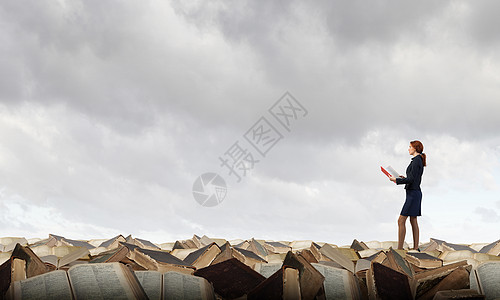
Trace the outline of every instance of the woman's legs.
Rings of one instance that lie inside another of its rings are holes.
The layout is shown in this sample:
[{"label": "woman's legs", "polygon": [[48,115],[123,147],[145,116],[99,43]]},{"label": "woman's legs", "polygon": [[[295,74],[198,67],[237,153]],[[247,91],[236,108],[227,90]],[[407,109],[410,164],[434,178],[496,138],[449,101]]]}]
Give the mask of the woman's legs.
[{"label": "woman's legs", "polygon": [[[409,216],[406,216],[400,215],[398,219],[398,249],[403,249],[403,247],[405,239],[406,229],[405,224],[408,217]],[[413,245],[414,245],[413,249],[418,249],[419,245],[419,229],[416,216],[410,216],[410,223],[412,228],[413,240]]]},{"label": "woman's legs", "polygon": [[398,249],[403,249],[403,246],[405,238],[406,230],[405,225],[407,218],[407,216],[400,215],[398,219]]},{"label": "woman's legs", "polygon": [[410,216],[410,223],[412,227],[413,239],[413,245],[414,245],[413,249],[418,249],[419,245],[419,229],[416,216]]}]

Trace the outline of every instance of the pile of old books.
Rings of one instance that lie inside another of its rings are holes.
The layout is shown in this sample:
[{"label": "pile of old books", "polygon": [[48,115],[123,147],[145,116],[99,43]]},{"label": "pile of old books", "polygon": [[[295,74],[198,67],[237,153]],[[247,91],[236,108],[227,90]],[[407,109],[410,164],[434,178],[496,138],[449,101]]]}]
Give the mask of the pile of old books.
[{"label": "pile of old books", "polygon": [[500,299],[500,240],[487,244],[458,245],[435,239],[420,246],[419,251],[395,250],[396,242],[360,242],[356,240],[349,246],[338,246],[328,243],[318,243],[311,241],[267,241],[254,239],[229,241],[196,236],[173,243],[155,244],[147,240],[119,235],[108,240],[73,240],[52,234],[45,240],[27,240],[23,238],[0,238],[0,299],[284,299]]}]

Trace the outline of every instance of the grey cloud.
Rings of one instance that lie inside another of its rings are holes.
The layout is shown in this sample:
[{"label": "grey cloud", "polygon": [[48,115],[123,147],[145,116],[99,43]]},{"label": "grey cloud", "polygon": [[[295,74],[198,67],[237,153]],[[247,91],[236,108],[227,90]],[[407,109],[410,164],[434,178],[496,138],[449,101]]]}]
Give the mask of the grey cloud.
[{"label": "grey cloud", "polygon": [[500,220],[500,216],[494,209],[481,207],[475,207],[477,208],[473,211],[480,216],[482,221],[485,222],[492,223],[499,222]]},{"label": "grey cloud", "polygon": [[173,1],[177,12],[201,27],[212,26],[218,26],[227,38],[236,41],[248,41],[253,47],[265,47],[264,50],[272,50],[278,41],[280,31],[295,27],[301,22],[300,18],[301,14],[313,19],[319,19],[325,23],[336,43],[345,43],[350,46],[356,46],[370,42],[390,44],[405,35],[412,35],[417,32],[421,32],[428,20],[440,15],[450,2],[423,1],[415,3],[392,1],[378,2],[354,1],[314,1],[304,4],[297,1],[245,1],[236,3],[222,0],[221,1],[201,2],[196,4]]},{"label": "grey cloud", "polygon": [[110,57],[122,48],[133,46],[129,38],[130,34],[138,24],[136,16],[140,16],[146,12],[147,5],[141,5],[137,2],[120,3],[122,5],[114,5],[117,3],[94,1],[76,1],[69,3],[45,1],[9,1],[2,2],[2,10],[3,16],[13,27],[12,29],[20,33],[29,33],[29,37],[34,39],[41,48],[49,48],[60,51],[64,54],[77,54],[89,49],[103,58]]},{"label": "grey cloud", "polygon": [[[168,12],[168,8],[131,2],[119,5],[96,2],[70,3],[65,7],[58,4],[38,2],[33,9],[27,10],[25,2],[9,1],[2,4],[2,13],[5,18],[6,51],[13,57],[3,70],[4,86],[15,87],[2,90],[1,101],[13,101],[20,98],[45,103],[63,103],[106,124],[121,134],[136,134],[153,127],[167,112],[196,119],[203,126],[217,127],[231,125],[244,129],[284,91],[289,90],[309,107],[313,118],[296,132],[304,139],[327,136],[357,144],[367,129],[387,123],[387,115],[394,126],[432,131],[437,128],[469,137],[494,134],[496,101],[490,101],[494,94],[480,93],[487,87],[467,76],[475,72],[452,65],[463,63],[457,60],[436,68],[420,66],[422,74],[413,74],[409,81],[400,74],[415,71],[394,63],[393,57],[402,36],[414,41],[416,35],[426,35],[425,25],[432,19],[437,19],[450,7],[448,2],[405,3],[319,2],[313,4],[279,1],[228,3],[223,1],[188,5],[180,2],[172,3],[175,11],[200,27],[199,36],[206,38],[216,37],[219,30],[232,48],[222,57],[213,57],[218,49],[203,47],[179,50],[170,28],[178,24],[171,18],[161,20],[157,14],[150,17],[155,21],[146,22],[145,18],[156,9]],[[250,57],[250,60],[226,61],[228,55]],[[433,40],[429,36],[420,51],[428,51]],[[405,116],[410,106],[415,113]],[[480,72],[480,64],[470,66]],[[425,74],[431,70],[438,74]]]},{"label": "grey cloud", "polygon": [[223,1],[201,2],[195,4],[178,1],[172,1],[173,6],[178,14],[182,15],[192,22],[201,27],[214,26],[219,27],[226,37],[237,42],[244,41],[248,41],[256,47],[262,46],[266,46],[266,41],[272,42],[271,38],[278,26],[284,26],[283,22],[287,20],[291,22],[294,20],[293,9],[297,2],[293,1],[248,1],[234,2],[221,0]]},{"label": "grey cloud", "polygon": [[[1,12],[7,25],[2,32],[7,40],[5,51],[12,57],[2,70],[1,76],[7,80],[4,85],[16,88],[2,89],[1,101],[19,103],[21,99],[48,104],[62,103],[111,127],[122,134],[139,134],[170,113],[193,116],[211,126],[224,121],[242,119],[241,115],[227,114],[227,110],[236,111],[242,104],[262,101],[258,91],[248,95],[237,85],[247,88],[252,82],[239,81],[235,83],[234,75],[225,74],[230,70],[211,64],[216,60],[223,60],[223,55],[214,58],[218,45],[211,48],[179,48],[176,40],[169,36],[173,31],[175,20],[162,18],[158,15],[150,22],[145,21],[155,8],[135,2],[119,5],[96,2],[71,3],[64,7],[52,2],[36,2],[34,9],[25,9],[30,3],[9,1],[3,3]],[[199,37],[187,36],[196,44]]]},{"label": "grey cloud", "polygon": [[493,51],[500,45],[498,37],[500,33],[500,21],[497,16],[496,12],[500,9],[500,4],[498,1],[489,0],[485,1],[482,1],[473,5],[466,1],[461,4],[465,6],[465,17],[471,26],[467,27],[466,31],[474,41],[478,42],[482,46],[491,47]]},{"label": "grey cloud", "polygon": [[408,2],[395,1],[369,2],[357,0],[358,1],[326,1],[322,3],[324,13],[328,26],[333,37],[340,42],[355,45],[353,46],[373,43],[388,46],[402,38],[410,36],[418,38],[425,28],[429,20],[443,13],[444,9],[449,5],[449,2],[443,1],[438,2],[432,1]]},{"label": "grey cloud", "polygon": [[[368,129],[388,123],[404,130],[427,132],[439,130],[467,138],[488,138],[495,134],[494,129],[499,123],[493,112],[499,108],[494,93],[485,93],[490,83],[483,81],[476,82],[477,75],[482,73],[480,65],[489,63],[491,55],[479,47],[472,47],[469,52],[454,56],[456,46],[467,42],[468,37],[462,35],[458,26],[455,31],[439,21],[452,14],[456,23],[465,22],[464,28],[474,27],[469,18],[457,14],[452,3],[428,1],[411,4],[394,1],[370,3],[360,1],[342,2],[318,2],[303,4],[296,2],[244,2],[237,5],[223,1],[193,5],[175,1],[176,12],[204,30],[215,28],[221,31],[227,39],[235,44],[245,44],[256,52],[270,84],[284,88],[299,96],[311,110],[314,119],[301,129],[313,137],[317,134],[356,143]],[[444,37],[434,32],[456,32],[449,42],[440,40]],[[403,65],[396,62],[396,55],[410,55]],[[304,43],[295,43],[290,37],[300,33]],[[304,31],[312,23],[318,30]],[[315,53],[318,47],[324,50],[319,57]],[[469,59],[464,61],[460,55],[469,55]],[[411,60],[415,60],[415,65],[411,66]],[[324,34],[325,27],[328,35]]]},{"label": "grey cloud", "polygon": [[[10,26],[2,33],[9,35],[9,51],[16,60],[7,69],[3,69],[2,78],[9,78],[9,73],[23,70],[23,77],[16,83],[18,91],[24,92],[16,100],[2,95],[1,101],[21,102],[18,100],[28,100],[47,104],[64,103],[85,113],[100,117],[105,116],[117,128],[125,126],[123,133],[134,129],[128,120],[134,120],[138,123],[148,123],[151,119],[149,112],[145,112],[143,107],[147,105],[147,99],[137,102],[143,96],[132,86],[127,84],[127,79],[120,70],[116,70],[107,63],[118,53],[128,46],[127,35],[134,23],[133,13],[138,12],[139,7],[131,5],[123,6],[104,7],[105,3],[89,6],[89,2],[67,4],[53,2],[7,1],[2,3],[1,13]],[[115,105],[118,101],[122,105]]]}]

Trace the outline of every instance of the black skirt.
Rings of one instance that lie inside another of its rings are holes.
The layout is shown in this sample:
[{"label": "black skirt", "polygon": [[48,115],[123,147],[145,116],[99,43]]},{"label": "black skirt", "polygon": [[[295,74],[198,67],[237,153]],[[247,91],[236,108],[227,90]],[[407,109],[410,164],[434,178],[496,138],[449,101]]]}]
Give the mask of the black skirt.
[{"label": "black skirt", "polygon": [[421,206],[422,194],[421,190],[406,190],[406,200],[402,209],[400,215],[407,216],[421,216]]}]

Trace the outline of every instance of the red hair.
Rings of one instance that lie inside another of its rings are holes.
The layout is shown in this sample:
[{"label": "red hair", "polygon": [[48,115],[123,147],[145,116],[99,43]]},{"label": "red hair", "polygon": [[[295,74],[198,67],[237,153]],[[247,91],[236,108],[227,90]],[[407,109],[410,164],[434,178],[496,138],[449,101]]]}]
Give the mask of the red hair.
[{"label": "red hair", "polygon": [[416,152],[420,154],[422,158],[423,162],[423,166],[426,166],[426,154],[423,153],[424,146],[423,145],[420,141],[416,140],[410,142],[411,146],[416,150]]}]

